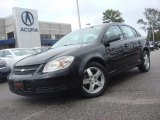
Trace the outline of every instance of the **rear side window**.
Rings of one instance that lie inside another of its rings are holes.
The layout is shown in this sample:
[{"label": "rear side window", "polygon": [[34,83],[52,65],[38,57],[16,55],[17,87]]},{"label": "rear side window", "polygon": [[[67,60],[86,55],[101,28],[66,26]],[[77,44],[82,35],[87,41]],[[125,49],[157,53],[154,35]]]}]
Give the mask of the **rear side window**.
[{"label": "rear side window", "polygon": [[124,33],[125,38],[133,38],[137,37],[137,35],[136,31],[131,28],[132,27],[125,26],[121,26],[122,29]]},{"label": "rear side window", "polygon": [[3,56],[4,51],[0,51],[0,57],[4,57]]},{"label": "rear side window", "polygon": [[111,38],[110,37],[122,35],[122,33],[119,27],[117,26],[111,26],[106,32],[106,34],[107,38]]}]

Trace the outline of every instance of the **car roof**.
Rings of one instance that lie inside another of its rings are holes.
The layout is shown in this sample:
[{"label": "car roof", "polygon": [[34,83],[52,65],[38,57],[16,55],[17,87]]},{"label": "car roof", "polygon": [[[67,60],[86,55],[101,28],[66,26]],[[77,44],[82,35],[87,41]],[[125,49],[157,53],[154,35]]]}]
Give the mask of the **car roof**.
[{"label": "car roof", "polygon": [[124,23],[113,22],[111,23],[105,23],[104,25],[108,26],[113,25],[121,25],[133,27],[129,25]]},{"label": "car roof", "polygon": [[[86,28],[90,28],[98,26],[103,26],[105,28],[112,25],[121,25],[128,26],[133,28],[133,27],[124,23],[113,22],[111,23],[106,23],[98,25],[88,27]],[[85,28],[84,27],[84,29],[85,29]],[[134,27],[134,29],[135,29],[135,28]]]}]

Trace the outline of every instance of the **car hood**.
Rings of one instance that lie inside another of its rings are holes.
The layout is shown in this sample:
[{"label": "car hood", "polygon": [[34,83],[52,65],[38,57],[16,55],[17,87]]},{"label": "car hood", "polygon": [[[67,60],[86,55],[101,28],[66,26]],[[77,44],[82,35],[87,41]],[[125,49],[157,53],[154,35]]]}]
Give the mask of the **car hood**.
[{"label": "car hood", "polygon": [[52,48],[44,52],[35,54],[25,58],[16,63],[15,66],[23,66],[30,65],[41,64],[45,63],[49,60],[57,56],[58,56],[63,53],[69,51],[74,51],[72,50],[77,49],[84,46],[85,45],[80,44],[82,45],[73,45],[60,47],[54,48]]}]

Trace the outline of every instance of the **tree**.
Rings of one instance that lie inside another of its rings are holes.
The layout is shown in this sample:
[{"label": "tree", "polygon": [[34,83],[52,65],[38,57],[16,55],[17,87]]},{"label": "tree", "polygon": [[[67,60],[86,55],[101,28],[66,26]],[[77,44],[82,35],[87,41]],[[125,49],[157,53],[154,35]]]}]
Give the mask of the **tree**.
[{"label": "tree", "polygon": [[159,32],[155,32],[155,39],[158,41],[160,41],[160,30]]},{"label": "tree", "polygon": [[150,40],[151,40],[153,35],[152,31],[154,31],[155,35],[155,37],[156,39],[160,39],[159,37],[157,38],[156,35],[159,36],[158,33],[160,32],[160,11],[156,9],[148,8],[146,8],[144,13],[145,19],[146,20],[140,19],[136,22],[142,26],[140,28],[144,30],[146,33],[147,31],[147,35]]},{"label": "tree", "polygon": [[103,11],[103,20],[102,18],[103,22],[104,23],[117,22],[121,22],[119,23],[124,22],[123,18],[120,16],[122,15],[119,10],[108,9],[108,11],[107,9],[104,13]]}]

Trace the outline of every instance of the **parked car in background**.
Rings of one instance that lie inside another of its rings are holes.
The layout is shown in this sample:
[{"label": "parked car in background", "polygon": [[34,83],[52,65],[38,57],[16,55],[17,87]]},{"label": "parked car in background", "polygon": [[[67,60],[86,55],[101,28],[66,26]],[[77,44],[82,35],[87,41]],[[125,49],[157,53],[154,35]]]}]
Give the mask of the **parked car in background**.
[{"label": "parked car in background", "polygon": [[33,48],[30,49],[34,51],[37,53],[43,52],[49,49],[48,47],[35,47]]},{"label": "parked car in background", "polygon": [[25,48],[15,48],[11,49],[8,49],[0,50],[0,59],[1,59],[5,60],[6,64],[10,66],[12,68],[15,63],[20,60],[28,56],[35,54],[36,53],[32,50]]},{"label": "parked car in background", "polygon": [[16,94],[20,95],[33,96],[42,94],[46,94],[56,92],[67,90],[75,91],[76,90],[80,91],[82,95],[89,98],[96,97],[102,94],[105,90],[109,81],[109,77],[130,69],[136,67],[142,72],[147,72],[150,68],[150,57],[149,42],[146,38],[141,36],[135,29],[127,25],[118,23],[113,23],[109,24],[90,27],[73,32],[67,35],[61,39],[56,43],[48,50],[39,54],[25,58],[16,63],[9,77],[9,86],[11,91]]},{"label": "parked car in background", "polygon": [[8,66],[4,60],[0,59],[0,82],[5,81],[3,80],[7,80],[8,75],[9,75],[11,70],[9,66]]},{"label": "parked car in background", "polygon": [[149,41],[150,46],[150,50],[156,50],[154,49],[158,50],[159,48],[158,43],[153,41]]},{"label": "parked car in background", "polygon": [[160,42],[158,41],[156,42],[155,43],[158,48],[160,48]]}]

